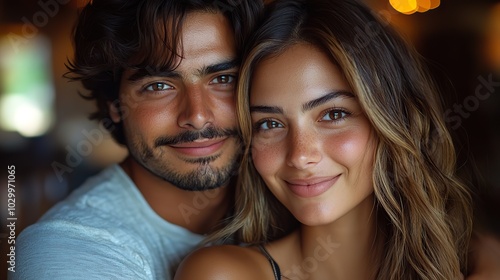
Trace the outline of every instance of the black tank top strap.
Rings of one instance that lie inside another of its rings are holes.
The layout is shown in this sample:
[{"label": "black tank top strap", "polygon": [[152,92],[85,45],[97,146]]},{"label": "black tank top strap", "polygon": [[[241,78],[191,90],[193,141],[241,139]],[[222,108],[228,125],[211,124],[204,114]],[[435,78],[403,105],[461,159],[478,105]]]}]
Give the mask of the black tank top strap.
[{"label": "black tank top strap", "polygon": [[271,265],[275,279],[277,280],[281,280],[281,274],[279,266],[269,253],[265,248],[263,245],[258,245],[258,247],[260,250],[266,257]]}]

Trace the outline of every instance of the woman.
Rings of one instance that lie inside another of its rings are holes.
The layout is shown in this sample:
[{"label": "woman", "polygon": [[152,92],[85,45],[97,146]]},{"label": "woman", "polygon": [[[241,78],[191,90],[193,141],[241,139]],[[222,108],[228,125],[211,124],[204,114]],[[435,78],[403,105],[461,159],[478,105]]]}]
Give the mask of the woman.
[{"label": "woman", "polygon": [[246,145],[236,197],[236,211],[231,223],[211,240],[236,236],[245,246],[225,246],[204,248],[190,255],[179,268],[175,279],[460,279],[465,272],[467,248],[472,226],[470,196],[466,187],[456,178],[454,149],[445,125],[437,91],[419,63],[416,54],[387,26],[373,15],[365,6],[354,0],[278,0],[270,6],[264,21],[255,34],[242,67],[238,95],[238,113],[242,137]]}]

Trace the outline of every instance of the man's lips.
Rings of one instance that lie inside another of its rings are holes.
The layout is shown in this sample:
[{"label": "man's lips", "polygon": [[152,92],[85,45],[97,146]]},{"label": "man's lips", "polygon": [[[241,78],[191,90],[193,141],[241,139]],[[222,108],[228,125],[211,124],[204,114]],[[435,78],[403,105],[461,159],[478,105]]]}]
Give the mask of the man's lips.
[{"label": "man's lips", "polygon": [[177,151],[183,154],[190,156],[198,156],[196,157],[205,156],[210,156],[221,148],[228,138],[229,137],[225,137],[221,138],[208,139],[206,138],[202,139],[198,139],[192,142],[186,142],[172,145],[168,145],[173,148]]},{"label": "man's lips", "polygon": [[319,177],[304,179],[291,179],[285,181],[287,185],[291,192],[300,197],[307,198],[316,196],[320,195],[325,192],[333,186],[341,175],[335,175],[337,176],[323,177]]}]

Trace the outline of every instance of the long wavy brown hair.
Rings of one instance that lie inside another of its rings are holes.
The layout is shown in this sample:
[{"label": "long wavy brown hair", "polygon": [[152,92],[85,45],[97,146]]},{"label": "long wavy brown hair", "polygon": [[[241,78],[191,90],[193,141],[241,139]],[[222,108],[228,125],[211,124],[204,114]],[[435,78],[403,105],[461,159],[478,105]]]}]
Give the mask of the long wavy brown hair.
[{"label": "long wavy brown hair", "polygon": [[379,220],[378,230],[385,237],[385,246],[376,279],[456,279],[461,273],[466,274],[466,255],[472,228],[472,215],[471,198],[468,188],[456,176],[456,157],[454,147],[443,117],[442,102],[437,89],[425,70],[417,53],[395,32],[364,5],[354,0],[278,0],[267,8],[266,18],[255,34],[245,53],[245,60],[240,73],[237,111],[245,148],[236,195],[236,211],[228,225],[212,238],[223,238],[236,234],[242,243],[260,243],[274,240],[288,234],[298,223],[269,191],[252,165],[251,152],[252,127],[249,109],[249,94],[252,84],[252,73],[259,61],[281,53],[298,42],[306,42],[319,48],[331,57],[332,62],[339,66],[357,97],[378,138],[373,174],[375,205]]}]

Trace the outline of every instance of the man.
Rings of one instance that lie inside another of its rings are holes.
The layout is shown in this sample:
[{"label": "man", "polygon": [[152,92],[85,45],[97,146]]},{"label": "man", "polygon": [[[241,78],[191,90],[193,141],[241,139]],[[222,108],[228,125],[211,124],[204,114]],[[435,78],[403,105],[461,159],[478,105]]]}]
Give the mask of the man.
[{"label": "man", "polygon": [[262,4],[255,0],[145,0],[141,1],[119,0],[93,0],[82,11],[74,33],[75,47],[75,58],[69,65],[69,78],[79,80],[90,93],[89,99],[96,99],[98,111],[94,116],[109,130],[117,141],[128,148],[129,156],[119,165],[112,166],[90,179],[65,200],[51,209],[35,224],[27,228],[18,238],[16,272],[8,275],[13,279],[171,279],[179,261],[202,240],[203,236],[218,227],[231,208],[233,186],[231,179],[236,172],[240,146],[234,107],[234,93],[239,64],[239,53],[260,12]]}]

